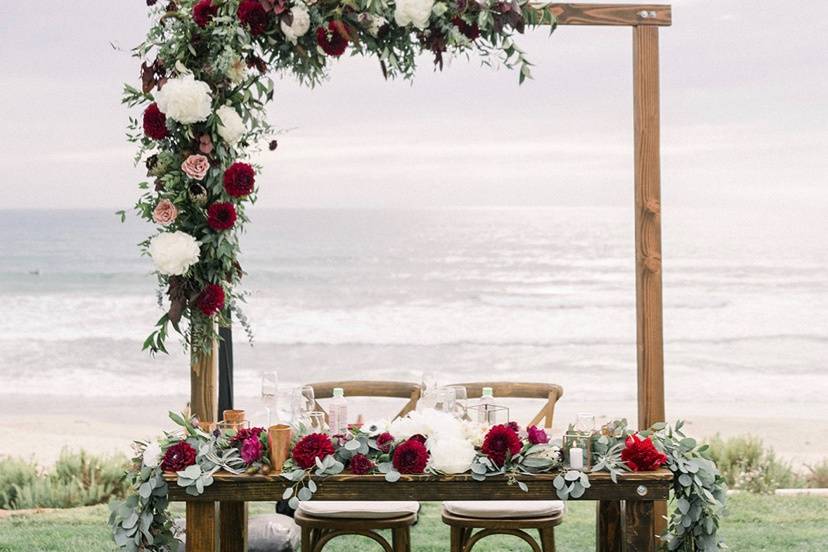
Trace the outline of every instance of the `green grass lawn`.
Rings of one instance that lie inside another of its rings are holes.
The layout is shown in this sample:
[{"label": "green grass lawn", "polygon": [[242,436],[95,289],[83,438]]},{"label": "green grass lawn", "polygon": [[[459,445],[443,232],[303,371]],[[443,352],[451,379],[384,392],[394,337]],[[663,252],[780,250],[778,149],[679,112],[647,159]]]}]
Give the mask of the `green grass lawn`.
[{"label": "green grass lawn", "polygon": [[[723,536],[733,552],[821,552],[828,551],[828,497],[778,497],[741,494],[731,497],[728,516],[723,527]],[[110,552],[114,550],[106,524],[108,513],[106,506],[90,507],[0,518],[0,552]],[[586,552],[594,549],[594,504],[573,502],[570,506],[564,523],[556,532],[559,550],[563,552]],[[439,520],[439,504],[425,504],[420,522],[413,530],[413,549],[418,552],[445,552],[448,547],[448,530]],[[510,536],[483,541],[475,548],[476,552],[521,552],[529,550],[527,545]],[[379,546],[367,540],[342,538],[328,546],[326,552],[379,552]],[[255,505],[251,511],[273,511],[265,505]]]}]

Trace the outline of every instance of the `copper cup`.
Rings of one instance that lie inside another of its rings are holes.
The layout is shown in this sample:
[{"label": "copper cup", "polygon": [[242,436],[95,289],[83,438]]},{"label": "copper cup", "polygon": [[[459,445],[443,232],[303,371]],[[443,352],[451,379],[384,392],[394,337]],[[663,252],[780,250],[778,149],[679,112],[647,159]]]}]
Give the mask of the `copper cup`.
[{"label": "copper cup", "polygon": [[281,473],[283,464],[287,460],[289,452],[292,434],[292,428],[288,425],[281,424],[268,427],[269,456],[271,464],[272,473],[276,474]]},{"label": "copper cup", "polygon": [[223,420],[229,423],[237,424],[245,421],[245,410],[223,410]]}]

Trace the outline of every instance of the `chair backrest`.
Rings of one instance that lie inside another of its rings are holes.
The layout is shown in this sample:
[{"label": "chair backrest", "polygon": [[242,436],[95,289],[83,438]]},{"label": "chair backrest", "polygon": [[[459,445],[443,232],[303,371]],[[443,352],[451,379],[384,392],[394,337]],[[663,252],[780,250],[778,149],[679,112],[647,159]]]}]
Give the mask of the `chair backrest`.
[{"label": "chair backrest", "polygon": [[[380,397],[409,399],[396,417],[402,417],[414,410],[421,395],[421,386],[417,383],[386,381],[369,381],[351,380],[347,381],[322,382],[307,384],[313,386],[315,399],[325,399],[333,397],[333,388],[342,388],[346,397]],[[317,408],[321,411],[325,411],[317,402]]]},{"label": "chair backrest", "polygon": [[543,421],[544,428],[552,428],[555,404],[563,394],[563,388],[557,384],[536,383],[488,382],[475,382],[473,383],[459,383],[454,385],[465,387],[468,398],[481,398],[483,387],[491,387],[495,398],[519,398],[546,399],[546,402],[538,413],[527,425],[538,425]]}]

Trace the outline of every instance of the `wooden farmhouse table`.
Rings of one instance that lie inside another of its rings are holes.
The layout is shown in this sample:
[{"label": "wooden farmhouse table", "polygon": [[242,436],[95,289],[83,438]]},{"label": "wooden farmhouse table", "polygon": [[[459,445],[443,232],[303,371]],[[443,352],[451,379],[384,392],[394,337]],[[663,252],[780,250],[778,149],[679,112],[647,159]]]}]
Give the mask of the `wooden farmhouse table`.
[{"label": "wooden farmhouse table", "polygon": [[[314,478],[319,487],[312,500],[408,500],[425,502],[451,500],[557,500],[553,482],[557,474],[546,474],[518,477],[528,485],[528,492],[521,491],[517,485],[508,486],[503,476],[492,477],[482,481],[474,481],[470,475],[445,476],[423,475],[405,475],[397,482],[389,483],[380,475],[341,475]],[[235,475],[222,473],[214,475],[214,483],[205,488],[202,495],[192,496],[176,485],[174,475],[168,475],[170,501],[187,501],[189,514],[187,522],[187,552],[244,552],[247,548],[246,530],[247,522],[245,502],[279,501],[290,482],[277,475]],[[672,473],[663,469],[658,471],[623,474],[615,484],[605,472],[590,474],[591,487],[578,500],[598,501],[596,548],[599,552],[652,552],[656,550],[654,501],[668,500],[672,481]]]}]

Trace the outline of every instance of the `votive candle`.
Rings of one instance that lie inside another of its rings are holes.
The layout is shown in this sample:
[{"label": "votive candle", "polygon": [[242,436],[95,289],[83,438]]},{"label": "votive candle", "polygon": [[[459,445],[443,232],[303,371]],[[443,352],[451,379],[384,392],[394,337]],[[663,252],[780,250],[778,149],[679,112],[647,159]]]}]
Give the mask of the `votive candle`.
[{"label": "votive candle", "polygon": [[572,447],[569,451],[570,463],[570,467],[575,470],[582,470],[584,467],[584,460],[583,449],[579,447]]}]

